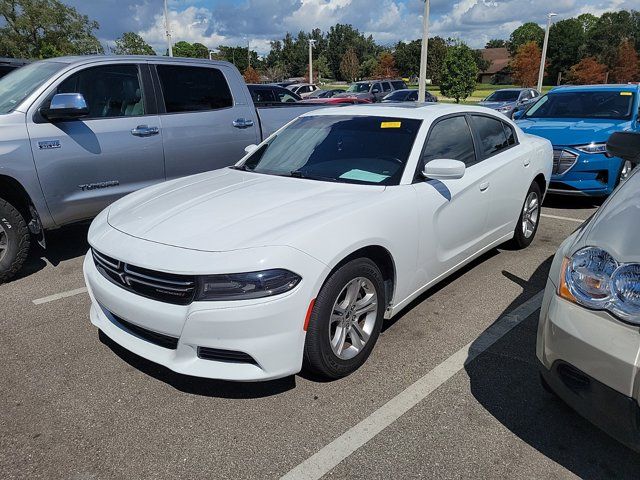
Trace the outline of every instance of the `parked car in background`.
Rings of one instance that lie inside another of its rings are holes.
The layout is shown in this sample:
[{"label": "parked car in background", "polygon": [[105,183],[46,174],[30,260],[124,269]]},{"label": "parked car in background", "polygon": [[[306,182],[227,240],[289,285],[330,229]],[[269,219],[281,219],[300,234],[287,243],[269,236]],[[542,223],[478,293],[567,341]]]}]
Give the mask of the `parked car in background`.
[{"label": "parked car in background", "polygon": [[272,106],[284,103],[295,103],[302,99],[300,96],[288,89],[274,84],[247,84],[247,87],[251,95],[254,104],[258,106]]},{"label": "parked car in background", "polygon": [[24,59],[4,58],[0,58],[0,78],[4,77],[4,76],[13,71],[31,62]]},{"label": "parked car in background", "polygon": [[[634,450],[640,453],[640,377],[638,361],[640,355],[640,172],[633,172],[590,219],[561,245],[553,261],[547,282],[539,320],[536,351],[543,386],[557,395],[580,414],[605,431]],[[609,145],[613,145],[612,153],[627,161],[640,162],[640,133],[620,132],[612,135]]]},{"label": "parked car in background", "polygon": [[166,180],[231,165],[244,155],[244,146],[261,140],[300,114],[322,106],[316,105],[283,104],[278,108],[256,108],[241,75],[232,64],[205,60],[136,56],[86,56],[55,58],[29,64],[0,79],[0,253],[0,282],[5,281],[17,272],[25,260],[33,235],[44,245],[43,231],[90,218],[116,199],[140,188]]},{"label": "parked car in background", "polygon": [[299,84],[295,84],[285,87],[298,95],[304,99],[319,88],[314,84],[304,83]]},{"label": "parked car in background", "polygon": [[91,251],[84,260],[84,275],[91,299],[90,322],[127,350],[182,374],[232,380],[264,380],[295,374],[305,365],[310,372],[331,379],[344,377],[363,365],[375,345],[384,319],[394,317],[424,291],[485,252],[509,240],[517,248],[527,247],[535,236],[552,163],[552,148],[548,140],[524,134],[512,121],[483,107],[435,104],[408,109],[400,106],[350,106],[324,109],[301,116],[261,144],[247,147],[248,154],[237,165],[147,188],[114,203],[94,220],[88,235]]},{"label": "parked car in background", "polygon": [[[392,92],[386,95],[382,100],[383,103],[408,102],[416,102],[418,99],[418,89],[400,89]],[[430,93],[431,92],[425,91],[425,102],[437,102],[437,97]]]},{"label": "parked car in background", "polygon": [[606,142],[612,133],[619,131],[640,131],[639,113],[640,85],[619,85],[563,86],[553,89],[517,118],[517,122],[525,132],[549,139],[554,146],[554,173],[551,183],[550,192],[571,195],[605,196],[610,194],[621,181],[628,177],[633,167],[632,162],[608,155],[606,149]]},{"label": "parked car in background", "polygon": [[395,90],[406,89],[407,87],[403,80],[375,80],[373,81],[363,81],[352,83],[344,93],[336,95],[336,97],[341,97],[358,98],[368,100],[372,102],[380,102],[384,96]]},{"label": "parked car in background", "polygon": [[327,105],[329,104],[333,105],[344,104],[369,104],[373,103],[370,100],[358,98],[346,97],[335,97],[323,98],[309,98],[303,99],[298,103],[307,104],[323,104]]},{"label": "parked car in background", "polygon": [[515,110],[525,108],[539,98],[540,94],[537,90],[530,88],[509,88],[496,90],[478,104],[493,109],[502,113],[511,118]]},{"label": "parked car in background", "polygon": [[319,89],[310,94],[305,98],[330,98],[338,94],[346,92],[345,91],[345,89],[331,89],[327,90]]}]

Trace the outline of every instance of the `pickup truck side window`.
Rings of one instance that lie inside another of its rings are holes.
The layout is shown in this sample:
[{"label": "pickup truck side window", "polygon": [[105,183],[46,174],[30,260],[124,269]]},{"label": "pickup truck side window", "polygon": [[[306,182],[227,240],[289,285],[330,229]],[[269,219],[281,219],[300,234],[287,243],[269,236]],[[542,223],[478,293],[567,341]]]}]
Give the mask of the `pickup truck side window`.
[{"label": "pickup truck side window", "polygon": [[176,65],[157,65],[157,72],[160,80],[166,111],[168,113],[216,110],[233,106],[233,99],[227,82],[221,71],[215,68],[205,67],[196,67]]},{"label": "pickup truck side window", "polygon": [[87,68],[70,76],[59,85],[55,93],[81,93],[84,97],[90,110],[87,119],[140,116],[145,114],[143,92],[137,65],[115,64],[110,65]]}]

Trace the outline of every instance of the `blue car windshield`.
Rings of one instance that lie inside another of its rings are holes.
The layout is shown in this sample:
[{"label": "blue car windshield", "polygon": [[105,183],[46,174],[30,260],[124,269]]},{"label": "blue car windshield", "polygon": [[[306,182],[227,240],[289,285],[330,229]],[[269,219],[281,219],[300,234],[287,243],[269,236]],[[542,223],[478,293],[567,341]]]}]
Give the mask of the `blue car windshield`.
[{"label": "blue car windshield", "polygon": [[332,115],[323,116],[319,115],[299,118],[251,155],[243,165],[235,168],[264,174],[296,177],[322,181],[379,185],[398,185],[421,124],[419,119],[395,118],[372,116]]},{"label": "blue car windshield", "polygon": [[601,90],[594,91],[582,91],[550,93],[543,97],[524,114],[525,118],[580,118],[603,119],[631,119],[633,112],[634,96],[633,92],[616,90],[607,91]]}]

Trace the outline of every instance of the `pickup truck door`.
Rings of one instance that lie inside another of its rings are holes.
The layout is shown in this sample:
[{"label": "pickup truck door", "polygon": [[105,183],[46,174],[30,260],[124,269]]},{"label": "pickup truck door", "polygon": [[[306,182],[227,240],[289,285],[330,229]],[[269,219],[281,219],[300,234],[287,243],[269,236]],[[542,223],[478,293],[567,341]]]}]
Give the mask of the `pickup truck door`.
[{"label": "pickup truck door", "polygon": [[[56,224],[61,225],[93,217],[108,205],[123,195],[165,179],[161,133],[147,64],[115,62],[107,65],[81,67],[58,79],[38,102],[31,107],[27,116],[27,127],[39,180],[50,212]],[[90,110],[89,116],[74,120],[50,122],[39,113],[40,107],[46,107],[55,93],[82,93]]]},{"label": "pickup truck door", "polygon": [[162,93],[159,97],[160,121],[163,137],[166,175],[168,179],[220,168],[232,165],[245,155],[244,147],[261,141],[257,114],[247,90],[237,71],[224,65],[207,66],[186,64],[180,65],[157,62],[154,67],[158,89]]}]

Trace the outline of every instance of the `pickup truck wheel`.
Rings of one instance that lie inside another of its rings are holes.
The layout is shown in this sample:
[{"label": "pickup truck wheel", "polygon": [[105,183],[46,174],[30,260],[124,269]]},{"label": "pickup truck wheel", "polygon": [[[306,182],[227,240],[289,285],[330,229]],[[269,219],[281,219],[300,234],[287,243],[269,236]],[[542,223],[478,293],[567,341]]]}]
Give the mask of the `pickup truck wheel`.
[{"label": "pickup truck wheel", "polygon": [[376,342],[382,326],[385,307],[383,277],[375,263],[366,258],[360,258],[349,262],[333,273],[324,284],[315,302],[310,319],[304,349],[304,366],[306,371],[327,379],[337,379],[348,375],[356,370],[366,361]]},{"label": "pickup truck wheel", "polygon": [[540,188],[535,181],[531,185],[526,195],[524,204],[519,217],[514,233],[512,244],[516,249],[522,249],[528,247],[533,240],[537,231],[540,217],[541,201],[542,198]]},{"label": "pickup truck wheel", "polygon": [[17,209],[3,199],[0,199],[0,284],[12,278],[25,262],[30,248],[30,234],[23,216],[19,213]]}]

